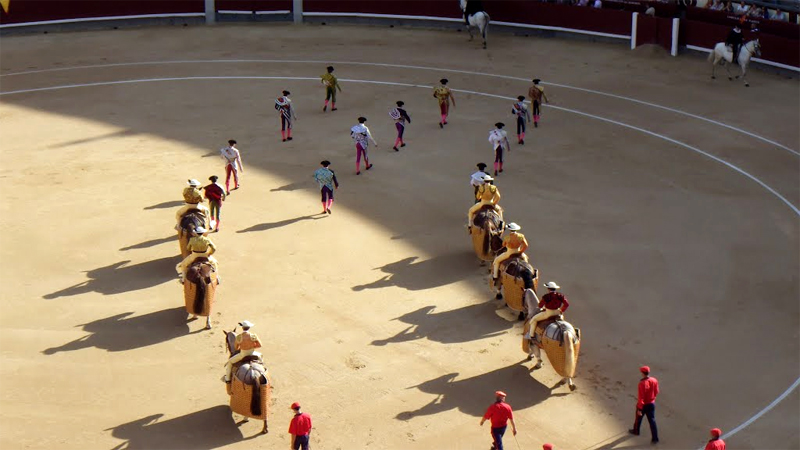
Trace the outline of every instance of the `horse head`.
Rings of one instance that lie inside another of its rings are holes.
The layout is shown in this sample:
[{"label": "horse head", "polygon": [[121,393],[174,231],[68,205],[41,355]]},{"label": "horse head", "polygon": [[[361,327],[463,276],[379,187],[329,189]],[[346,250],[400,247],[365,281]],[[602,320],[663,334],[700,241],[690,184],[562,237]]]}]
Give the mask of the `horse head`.
[{"label": "horse head", "polygon": [[235,353],[235,344],[236,332],[235,334],[236,326],[232,331],[228,331],[222,330],[226,337],[226,344],[228,351],[231,356]]}]

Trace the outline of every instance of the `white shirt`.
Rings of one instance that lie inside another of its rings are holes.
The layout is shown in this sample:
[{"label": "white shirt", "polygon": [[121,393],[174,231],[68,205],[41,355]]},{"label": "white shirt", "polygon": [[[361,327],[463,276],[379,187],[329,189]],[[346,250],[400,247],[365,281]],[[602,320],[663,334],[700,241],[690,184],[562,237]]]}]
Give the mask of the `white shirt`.
[{"label": "white shirt", "polygon": [[233,166],[234,170],[238,170],[239,167],[241,167],[240,153],[236,148],[229,146],[223,148],[220,150],[221,156],[226,162],[226,165],[230,165]]},{"label": "white shirt", "polygon": [[471,179],[470,183],[471,185],[476,187],[484,184],[483,176],[487,175],[486,174],[485,172],[481,171],[477,171],[471,175]]},{"label": "white shirt", "polygon": [[362,148],[366,148],[368,144],[368,139],[372,141],[376,146],[375,140],[373,138],[369,129],[366,125],[362,124],[358,124],[351,128],[351,135],[357,144],[361,144]]},{"label": "white shirt", "polygon": [[492,145],[492,150],[495,150],[499,145],[505,149],[505,145],[507,138],[507,134],[505,130],[499,129],[495,129],[490,131],[488,140]]}]

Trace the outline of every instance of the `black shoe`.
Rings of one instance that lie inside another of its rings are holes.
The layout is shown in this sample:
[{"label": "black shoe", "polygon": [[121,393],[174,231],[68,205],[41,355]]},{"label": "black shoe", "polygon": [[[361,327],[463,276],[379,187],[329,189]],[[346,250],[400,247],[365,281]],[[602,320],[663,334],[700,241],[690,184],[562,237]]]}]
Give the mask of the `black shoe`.
[{"label": "black shoe", "polygon": [[538,122],[536,122],[535,124],[534,122],[534,127],[537,128],[538,128]]},{"label": "black shoe", "polygon": [[330,110],[332,111],[336,111],[339,109],[334,107]]},{"label": "black shoe", "polygon": [[401,147],[400,145],[401,148],[406,146],[406,144],[405,143],[401,143]]},{"label": "black shoe", "polygon": [[366,170],[368,170],[372,168],[373,166],[373,164],[369,164],[366,168]]},{"label": "black shoe", "polygon": [[503,171],[503,169],[500,169],[499,172],[502,173]]},{"label": "black shoe", "polygon": [[326,213],[330,215],[331,213],[332,215],[331,211],[332,210],[328,208],[326,211],[328,212]]},{"label": "black shoe", "polygon": [[443,128],[444,126],[442,122],[439,123],[440,128]]},{"label": "black shoe", "polygon": [[393,150],[397,152],[398,151],[400,150],[395,146],[394,148],[393,146]]},{"label": "black shoe", "polygon": [[292,137],[288,137],[288,138],[286,139],[290,141],[294,139]]},{"label": "black shoe", "polygon": [[360,175],[360,173],[362,172],[358,171],[357,170],[356,175]]},{"label": "black shoe", "polygon": [[632,429],[630,429],[628,430],[629,434],[638,436],[639,435],[641,434],[639,432]]},{"label": "black shoe", "polygon": [[494,171],[494,176],[497,176],[498,174],[497,170]]},{"label": "black shoe", "polygon": [[327,110],[327,106],[326,104],[323,108],[323,112],[326,112]]},{"label": "black shoe", "polygon": [[520,140],[519,143],[520,145],[524,145],[525,144],[524,140]]},{"label": "black shoe", "polygon": [[282,142],[286,142],[287,139],[284,138],[283,140],[282,138]]}]

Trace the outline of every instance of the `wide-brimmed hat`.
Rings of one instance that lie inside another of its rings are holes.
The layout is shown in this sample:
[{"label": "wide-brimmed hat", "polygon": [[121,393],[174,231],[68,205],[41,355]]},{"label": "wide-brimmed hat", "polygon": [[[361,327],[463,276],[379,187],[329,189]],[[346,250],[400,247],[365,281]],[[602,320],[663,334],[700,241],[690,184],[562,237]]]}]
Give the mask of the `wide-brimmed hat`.
[{"label": "wide-brimmed hat", "polygon": [[190,179],[186,182],[190,185],[188,186],[197,187],[201,186],[201,182],[195,179]]},{"label": "wide-brimmed hat", "polygon": [[545,287],[548,289],[552,289],[557,290],[555,289],[560,289],[560,287],[556,282],[552,281],[545,283]]},{"label": "wide-brimmed hat", "polygon": [[541,80],[540,79],[536,78],[531,81],[535,84],[537,84],[541,82]]},{"label": "wide-brimmed hat", "polygon": [[513,222],[512,222],[508,224],[506,228],[511,231],[517,231],[521,230],[521,227],[517,224]]},{"label": "wide-brimmed hat", "polygon": [[251,322],[247,320],[246,320],[239,322],[240,323],[238,324],[244,328],[250,328],[254,326],[255,325]]},{"label": "wide-brimmed hat", "polygon": [[493,181],[494,179],[493,177],[487,174],[482,177],[483,182],[484,181]]},{"label": "wide-brimmed hat", "polygon": [[198,227],[195,227],[195,231],[197,234],[201,234],[201,235],[206,233],[207,231],[204,227],[200,226],[196,226]]},{"label": "wide-brimmed hat", "polygon": [[501,122],[497,122],[496,124],[495,122],[495,126],[499,128],[503,128],[505,125],[505,124]]}]

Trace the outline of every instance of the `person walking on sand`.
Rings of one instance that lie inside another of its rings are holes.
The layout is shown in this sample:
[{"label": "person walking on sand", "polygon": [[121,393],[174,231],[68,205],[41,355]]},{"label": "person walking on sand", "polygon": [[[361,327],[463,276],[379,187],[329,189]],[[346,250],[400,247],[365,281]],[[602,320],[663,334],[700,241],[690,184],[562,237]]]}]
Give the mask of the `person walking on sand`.
[{"label": "person walking on sand", "polygon": [[403,107],[405,102],[401,101],[397,101],[396,103],[397,107],[390,109],[389,113],[390,117],[394,120],[397,131],[397,137],[392,150],[399,151],[398,147],[405,147],[406,145],[403,138],[406,122],[411,123],[411,119],[407,112]]},{"label": "person walking on sand", "polygon": [[280,95],[276,100],[275,109],[279,112],[281,120],[281,133],[283,142],[290,141],[292,140],[292,133],[293,123],[297,118],[291,99],[289,99],[290,91],[284,90],[281,97]]},{"label": "person walking on sand", "polygon": [[369,129],[365,124],[367,120],[365,117],[358,117],[358,125],[351,127],[351,136],[354,140],[357,153],[356,162],[356,174],[360,176],[360,162],[363,154],[363,156],[367,170],[371,169],[373,165],[369,163],[367,152],[369,141],[372,141],[376,148],[379,146],[373,138]]},{"label": "person walking on sand", "polygon": [[651,443],[658,443],[659,441],[657,424],[655,418],[655,402],[656,398],[659,393],[659,387],[658,380],[650,375],[650,368],[647,366],[643,366],[639,369],[643,377],[638,384],[638,398],[636,408],[636,416],[633,428],[628,433],[639,436],[640,432],[640,427],[643,415],[647,417],[651,432]]},{"label": "person walking on sand", "polygon": [[323,112],[327,111],[329,100],[331,105],[331,111],[336,111],[337,109],[335,105],[336,101],[336,91],[342,92],[336,76],[333,75],[334,69],[331,65],[326,68],[327,72],[321,76],[321,82],[326,86],[326,96],[323,109]]},{"label": "person walking on sand", "polygon": [[238,189],[241,185],[239,178],[239,173],[243,171],[243,165],[240,152],[237,147],[237,141],[232,139],[228,141],[229,145],[220,150],[222,158],[225,160],[226,183],[225,181],[226,195],[230,195],[230,191],[229,186],[231,174],[233,174],[235,186],[234,190]]},{"label": "person walking on sand", "polygon": [[208,199],[210,208],[210,215],[209,220],[215,222],[214,231],[218,233],[220,226],[220,219],[221,207],[226,195],[223,187],[218,182],[218,177],[214,175],[208,178],[211,183],[203,188],[204,192],[204,196]]},{"label": "person walking on sand", "polygon": [[310,434],[312,427],[312,421],[309,414],[301,412],[301,404],[295,401],[290,407],[294,412],[294,416],[290,422],[289,433],[291,436],[291,450],[309,450],[310,446]]},{"label": "person walking on sand", "polygon": [[505,124],[501,122],[495,124],[496,128],[490,131],[488,139],[495,154],[494,167],[494,176],[498,176],[498,167],[499,169],[499,173],[503,173],[504,151],[510,151],[510,145],[508,141],[507,134],[503,128]]},{"label": "person walking on sand", "polygon": [[725,442],[721,439],[722,431],[718,428],[714,428],[710,430],[711,439],[707,443],[704,450],[726,450],[726,446]]},{"label": "person walking on sand", "polygon": [[518,101],[513,104],[512,109],[512,114],[516,115],[518,145],[524,145],[524,141],[526,129],[526,121],[529,125],[531,121],[530,114],[527,107],[524,102],[525,98],[524,96],[517,96]]},{"label": "person walking on sand", "polygon": [[332,164],[328,160],[324,160],[320,163],[321,167],[315,171],[313,175],[315,180],[318,182],[321,190],[321,198],[323,209],[321,214],[331,214],[331,209],[334,199],[334,190],[338,189],[339,185],[335,174],[333,170],[328,167]]},{"label": "person walking on sand", "polygon": [[543,98],[545,102],[549,104],[549,100],[544,93],[544,87],[540,86],[541,80],[537,78],[531,81],[535,84],[529,88],[528,96],[531,98],[533,113],[534,125],[535,129],[539,125],[541,101]]},{"label": "person walking on sand", "polygon": [[507,427],[508,420],[511,422],[513,435],[516,436],[517,431],[513,416],[512,408],[505,402],[506,394],[502,391],[496,391],[495,396],[496,400],[487,410],[480,422],[481,427],[486,420],[490,420],[491,426],[491,434],[493,439],[492,450],[504,450],[502,439]]},{"label": "person walking on sand", "polygon": [[455,99],[450,89],[447,87],[448,79],[444,78],[440,80],[440,84],[434,88],[433,95],[437,100],[439,105],[441,118],[439,124],[440,128],[444,128],[444,125],[448,124],[447,119],[448,118],[450,102],[452,102],[454,108],[456,104]]}]

